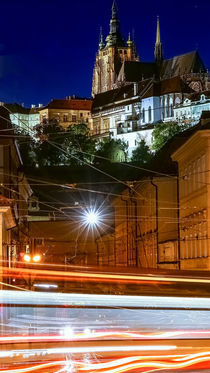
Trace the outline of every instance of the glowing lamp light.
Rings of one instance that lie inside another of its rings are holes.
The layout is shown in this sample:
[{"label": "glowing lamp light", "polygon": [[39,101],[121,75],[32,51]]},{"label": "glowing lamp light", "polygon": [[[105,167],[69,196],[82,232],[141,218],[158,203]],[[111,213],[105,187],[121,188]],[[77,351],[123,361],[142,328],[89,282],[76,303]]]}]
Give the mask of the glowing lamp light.
[{"label": "glowing lamp light", "polygon": [[41,255],[39,254],[37,254],[33,256],[33,262],[37,263],[41,261]]},{"label": "glowing lamp light", "polygon": [[25,254],[23,258],[25,262],[29,263],[31,260],[31,256],[27,254]]},{"label": "glowing lamp light", "polygon": [[88,210],[88,212],[87,210],[84,217],[85,219],[85,221],[88,225],[93,226],[98,225],[99,223],[99,215],[97,211],[92,210]]}]

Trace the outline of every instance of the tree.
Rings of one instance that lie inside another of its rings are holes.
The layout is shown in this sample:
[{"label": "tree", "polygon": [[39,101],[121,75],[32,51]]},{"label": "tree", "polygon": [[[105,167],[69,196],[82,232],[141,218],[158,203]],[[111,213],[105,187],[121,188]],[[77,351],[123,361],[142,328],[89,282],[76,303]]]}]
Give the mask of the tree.
[{"label": "tree", "polygon": [[35,167],[37,162],[36,157],[36,142],[35,140],[26,130],[18,128],[14,128],[14,132],[17,136],[17,141],[21,156],[24,164],[28,166],[29,167]]},{"label": "tree", "polygon": [[96,141],[90,135],[89,127],[85,124],[76,124],[68,127],[66,133],[64,146],[66,150],[66,154],[68,154],[67,158],[67,162],[71,164],[81,165],[85,163],[93,163],[96,146]]},{"label": "tree", "polygon": [[123,141],[119,139],[117,140],[110,138],[105,138],[98,143],[98,147],[96,152],[95,163],[98,164],[110,162],[122,162],[127,160],[127,153],[128,145]]},{"label": "tree", "polygon": [[41,123],[40,125],[36,127],[36,137],[37,141],[36,154],[37,162],[39,166],[52,166],[59,165],[65,163],[65,156],[63,151],[62,151],[65,138],[64,136],[65,132],[63,128],[59,124],[57,120],[53,119],[45,123]]},{"label": "tree", "polygon": [[144,164],[150,161],[152,157],[152,154],[149,147],[146,143],[144,139],[141,139],[137,147],[132,153],[131,161],[134,162],[139,162],[143,164]]},{"label": "tree", "polygon": [[186,123],[170,122],[162,122],[158,124],[157,124],[154,129],[152,134],[153,138],[153,144],[152,146],[153,150],[157,151],[161,149],[168,141],[170,139],[177,134],[193,126],[192,125],[191,123],[187,124]]},{"label": "tree", "polygon": [[[65,130],[59,124],[57,120],[50,120],[37,126],[35,130],[35,140],[33,140],[34,164],[40,166],[76,165],[81,165],[85,162],[92,162],[94,157],[95,147],[96,142],[89,134],[89,129],[86,124],[77,124],[69,127]],[[30,156],[30,148],[28,143],[24,150],[26,158]],[[32,166],[31,162],[28,163]]]}]

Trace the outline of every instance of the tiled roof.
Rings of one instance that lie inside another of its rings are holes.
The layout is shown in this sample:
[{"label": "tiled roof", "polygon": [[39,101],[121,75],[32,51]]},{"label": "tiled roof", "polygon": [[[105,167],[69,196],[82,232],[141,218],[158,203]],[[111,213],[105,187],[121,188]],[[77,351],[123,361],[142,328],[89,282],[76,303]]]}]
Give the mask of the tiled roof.
[{"label": "tiled roof", "polygon": [[189,97],[190,100],[195,101],[199,101],[202,94],[205,95],[205,96],[208,100],[210,97],[210,91],[208,90],[209,91],[196,92],[192,93]]},{"label": "tiled roof", "polygon": [[159,72],[159,76],[164,79],[174,76],[190,74],[191,73],[196,73],[205,72],[206,70],[204,65],[198,53],[199,52],[194,51],[182,55],[176,56],[170,59],[162,61],[161,66]]},{"label": "tiled roof", "polygon": [[[80,110],[85,110],[90,111],[92,107],[92,99],[54,99],[46,106],[44,108],[53,109]],[[43,110],[43,107],[39,109],[42,110]]]},{"label": "tiled roof", "polygon": [[122,66],[118,76],[119,81],[133,82],[137,82],[143,79],[151,78],[155,76],[164,79],[188,74],[193,73],[198,73],[206,71],[205,67],[197,51],[192,52],[188,53],[170,58],[172,59],[163,60],[159,66],[154,62],[149,63],[147,62],[129,61],[125,61]]},{"label": "tiled roof", "polygon": [[125,61],[123,64],[119,73],[118,79],[121,80],[121,76],[124,81],[131,82],[138,82],[144,79],[152,78],[156,73],[156,65],[155,63],[151,63],[134,61]]},{"label": "tiled roof", "polygon": [[160,96],[171,93],[192,93],[193,91],[179,76],[159,81],[154,82],[144,95],[143,98],[145,98],[155,96]]},{"label": "tiled roof", "polygon": [[[93,101],[92,113],[96,112],[105,106],[109,105],[110,108],[115,106],[117,105],[116,103],[124,100],[127,104],[128,100],[134,98],[134,84],[129,84],[116,89],[110,90],[99,94],[95,96],[95,97]],[[151,80],[145,80],[138,83],[137,92],[138,90],[137,94],[140,95],[143,90],[146,89]],[[138,96],[135,99],[138,100]],[[135,100],[132,100],[132,102],[135,102]]]}]

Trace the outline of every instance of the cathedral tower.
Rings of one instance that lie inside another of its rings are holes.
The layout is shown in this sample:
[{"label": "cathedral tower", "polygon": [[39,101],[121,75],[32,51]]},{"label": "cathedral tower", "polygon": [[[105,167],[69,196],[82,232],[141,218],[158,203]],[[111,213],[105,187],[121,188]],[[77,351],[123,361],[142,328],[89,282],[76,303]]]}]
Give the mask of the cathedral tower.
[{"label": "cathedral tower", "polygon": [[104,42],[102,31],[100,32],[99,47],[96,57],[96,60],[93,73],[92,90],[92,95],[94,96],[99,93],[101,93],[113,89],[119,72],[123,61],[139,61],[139,58],[137,54],[135,43],[131,38],[129,33],[128,41],[126,43],[121,33],[117,7],[115,0],[114,0],[112,7],[112,17],[110,21],[110,30],[109,34]]},{"label": "cathedral tower", "polygon": [[159,17],[157,17],[157,28],[156,37],[155,50],[155,54],[154,52],[156,62],[159,62],[163,60],[163,55],[161,39],[160,34],[160,30]]}]

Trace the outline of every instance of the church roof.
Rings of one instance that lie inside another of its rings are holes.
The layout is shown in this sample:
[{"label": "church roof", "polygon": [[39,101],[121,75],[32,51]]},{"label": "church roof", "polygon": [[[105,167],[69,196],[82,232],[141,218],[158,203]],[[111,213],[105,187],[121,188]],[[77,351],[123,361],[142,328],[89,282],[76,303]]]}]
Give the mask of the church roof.
[{"label": "church roof", "polygon": [[194,91],[178,76],[167,79],[166,79],[159,81],[154,81],[149,89],[147,90],[142,98],[152,97],[156,96],[160,96],[171,93],[191,93]]},{"label": "church roof", "polygon": [[151,62],[125,61],[122,65],[121,69],[118,76],[119,81],[133,82],[137,82],[143,79],[151,78],[154,76],[162,78],[160,79],[165,79],[177,76],[186,75],[186,74],[195,73],[205,72],[206,70],[204,65],[197,51],[195,51],[181,55],[177,56],[170,59],[164,60],[159,64]]},{"label": "church roof", "polygon": [[193,51],[182,55],[176,56],[170,59],[162,61],[159,72],[159,76],[164,79],[174,76],[190,74],[191,73],[196,73],[205,72],[206,70],[204,65],[197,51]]},{"label": "church roof", "polygon": [[118,76],[118,80],[120,81],[135,82],[139,82],[140,80],[150,78],[154,76],[156,72],[156,66],[155,62],[150,62],[128,61],[124,61]]}]

